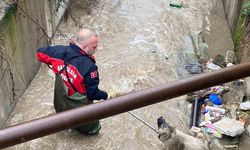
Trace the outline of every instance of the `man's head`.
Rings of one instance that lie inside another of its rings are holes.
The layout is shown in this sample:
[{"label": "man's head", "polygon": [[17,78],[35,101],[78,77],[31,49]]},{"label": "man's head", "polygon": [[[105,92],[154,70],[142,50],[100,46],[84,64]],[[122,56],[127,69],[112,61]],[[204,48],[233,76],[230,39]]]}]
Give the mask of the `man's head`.
[{"label": "man's head", "polygon": [[88,29],[84,29],[82,30],[77,34],[77,38],[76,45],[82,49],[85,53],[91,56],[92,55],[93,55],[96,50],[96,49],[98,45],[98,37],[96,33]]}]

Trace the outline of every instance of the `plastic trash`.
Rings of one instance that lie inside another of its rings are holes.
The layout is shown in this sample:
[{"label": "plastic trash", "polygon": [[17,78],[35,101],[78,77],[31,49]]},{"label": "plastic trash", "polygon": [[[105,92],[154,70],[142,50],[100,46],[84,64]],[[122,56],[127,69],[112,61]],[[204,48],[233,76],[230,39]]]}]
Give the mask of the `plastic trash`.
[{"label": "plastic trash", "polygon": [[209,98],[215,106],[218,106],[222,104],[222,102],[218,95],[213,93],[214,94],[210,94],[209,97]]},{"label": "plastic trash", "polygon": [[208,121],[205,125],[206,127],[211,129],[216,130],[216,129],[213,125],[212,123],[208,123]]},{"label": "plastic trash", "polygon": [[205,113],[204,118],[205,116],[205,121],[208,122],[206,121],[211,121],[212,119],[209,113]]},{"label": "plastic trash", "polygon": [[244,84],[244,80],[242,79],[237,80],[235,81],[235,85],[240,86],[242,86]]},{"label": "plastic trash", "polygon": [[213,61],[213,63],[220,66],[221,67],[225,67],[226,66],[225,57],[222,55],[217,55]]},{"label": "plastic trash", "polygon": [[211,87],[210,89],[212,93],[216,93],[216,94],[220,95],[224,90],[223,86],[213,86],[215,87]]},{"label": "plastic trash", "polygon": [[234,65],[235,64],[229,63],[228,62],[226,67],[230,67]]},{"label": "plastic trash", "polygon": [[205,121],[208,122],[215,122],[221,120],[222,116],[223,115],[219,112],[213,111],[208,111],[208,112],[204,114]]},{"label": "plastic trash", "polygon": [[240,109],[243,110],[250,110],[250,101],[246,101],[248,102],[244,102],[240,104]]},{"label": "plastic trash", "polygon": [[171,7],[182,8],[183,6],[183,4],[182,3],[172,2],[170,4]]},{"label": "plastic trash", "polygon": [[220,108],[216,107],[207,106],[206,105],[205,110],[209,111],[213,111],[218,112],[222,114],[225,114],[225,109]]},{"label": "plastic trash", "polygon": [[197,133],[201,132],[201,128],[200,128],[193,126],[192,126],[190,130],[191,131],[195,133]]},{"label": "plastic trash", "polygon": [[202,121],[199,125],[199,127],[203,127],[204,126],[208,123],[213,123],[209,121]]},{"label": "plastic trash", "polygon": [[207,133],[212,133],[215,137],[220,138],[222,137],[222,134],[218,131],[216,129],[213,125],[212,123],[208,123],[204,126],[206,127],[205,130]]},{"label": "plastic trash", "polygon": [[233,63],[234,61],[235,53],[232,51],[227,51],[226,53],[225,62],[228,63]]},{"label": "plastic trash", "polygon": [[196,62],[197,63],[191,63],[185,66],[185,69],[191,74],[201,74],[203,71],[202,67],[200,63]]},{"label": "plastic trash", "polygon": [[223,137],[222,136],[222,135],[219,131],[209,128],[204,128],[204,131],[208,133],[210,133],[216,137],[219,138]]},{"label": "plastic trash", "polygon": [[212,71],[218,70],[222,68],[221,67],[213,63],[207,63],[207,68]]}]

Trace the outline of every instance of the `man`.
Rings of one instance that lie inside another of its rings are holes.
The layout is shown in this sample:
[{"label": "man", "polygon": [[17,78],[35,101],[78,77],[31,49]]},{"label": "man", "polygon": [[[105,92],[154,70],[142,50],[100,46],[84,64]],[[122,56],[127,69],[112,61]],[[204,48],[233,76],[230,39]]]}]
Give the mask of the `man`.
[{"label": "man", "polygon": [[[60,112],[66,110],[82,106],[93,103],[93,100],[107,99],[108,94],[98,88],[99,81],[99,77],[97,68],[93,54],[95,53],[98,43],[98,39],[97,34],[92,31],[87,29],[83,29],[78,33],[76,42],[72,43],[68,46],[59,45],[55,46],[50,46],[38,49],[37,54],[38,60],[42,62],[52,66],[53,71],[56,75],[55,87],[54,94],[54,105],[56,112]],[[99,121],[96,121],[74,128],[79,132],[83,134],[97,134],[101,128]]]}]

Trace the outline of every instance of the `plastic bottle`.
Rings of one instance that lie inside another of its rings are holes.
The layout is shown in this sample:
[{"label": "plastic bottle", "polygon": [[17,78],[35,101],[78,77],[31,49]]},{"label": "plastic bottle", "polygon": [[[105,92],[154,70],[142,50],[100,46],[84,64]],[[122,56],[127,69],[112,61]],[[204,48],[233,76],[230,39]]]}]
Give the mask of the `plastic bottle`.
[{"label": "plastic bottle", "polygon": [[222,102],[218,95],[213,93],[209,95],[209,99],[211,100],[214,105],[215,106],[219,106],[223,103]]},{"label": "plastic bottle", "polygon": [[182,3],[172,2],[170,4],[171,7],[182,8],[183,6],[183,4]]},{"label": "plastic bottle", "polygon": [[221,108],[216,107],[206,106],[205,109],[207,111],[213,111],[218,112],[222,114],[225,114],[226,110]]}]

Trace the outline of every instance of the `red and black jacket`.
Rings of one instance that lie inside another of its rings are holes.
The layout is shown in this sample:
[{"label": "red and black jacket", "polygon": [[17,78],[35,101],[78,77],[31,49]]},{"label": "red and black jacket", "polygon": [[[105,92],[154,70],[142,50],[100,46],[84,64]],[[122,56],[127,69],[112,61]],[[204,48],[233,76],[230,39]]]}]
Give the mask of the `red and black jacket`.
[{"label": "red and black jacket", "polygon": [[108,95],[107,93],[101,90],[98,89],[99,81],[98,69],[95,63],[95,60],[93,56],[89,56],[82,51],[79,47],[73,44],[72,44],[68,46],[61,45],[44,47],[37,50],[37,56],[38,60],[49,65],[52,65],[53,72],[56,74],[64,67],[65,63],[65,62],[69,64],[66,69],[68,73],[68,76],[70,80],[74,87],[72,87],[67,78],[66,75],[65,71],[62,72],[61,76],[64,82],[68,87],[69,91],[68,90],[69,96],[75,93],[75,90],[84,95],[87,95],[88,99],[93,100],[107,99]]}]

